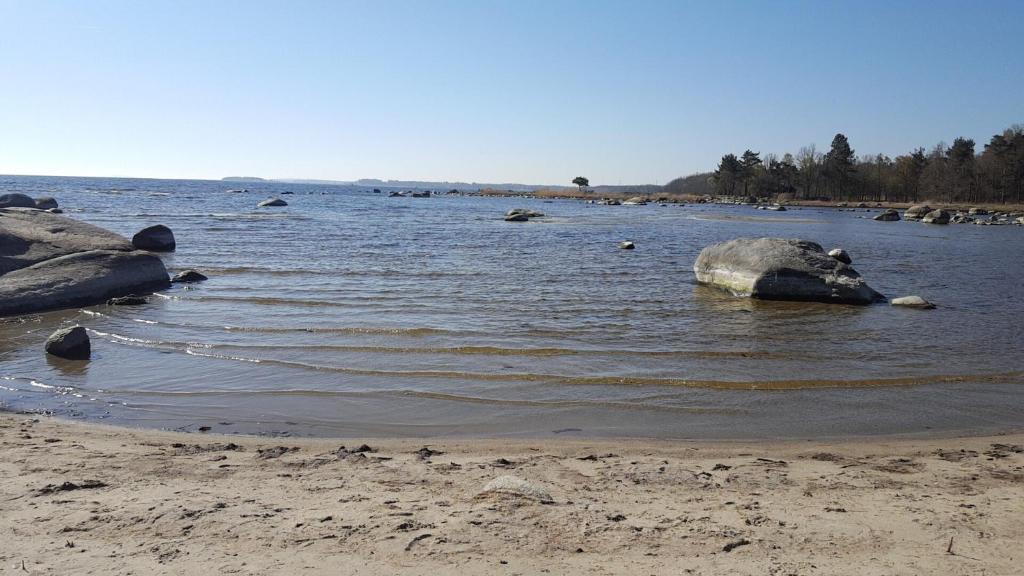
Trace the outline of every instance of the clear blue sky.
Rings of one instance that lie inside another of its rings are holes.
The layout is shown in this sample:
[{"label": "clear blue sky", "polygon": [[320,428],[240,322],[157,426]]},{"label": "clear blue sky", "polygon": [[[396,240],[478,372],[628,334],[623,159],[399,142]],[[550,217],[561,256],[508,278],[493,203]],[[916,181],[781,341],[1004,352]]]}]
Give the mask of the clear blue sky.
[{"label": "clear blue sky", "polygon": [[674,177],[712,168],[724,152],[786,152],[810,143],[826,149],[837,130],[846,133],[858,154],[881,152],[892,155],[963,135],[977,140],[979,150],[991,135],[1024,118],[1024,1],[705,2],[510,0],[410,1],[0,0],[0,173],[205,178],[233,175],[332,179],[379,178],[568,184],[575,175],[587,175],[594,184],[663,183]]}]

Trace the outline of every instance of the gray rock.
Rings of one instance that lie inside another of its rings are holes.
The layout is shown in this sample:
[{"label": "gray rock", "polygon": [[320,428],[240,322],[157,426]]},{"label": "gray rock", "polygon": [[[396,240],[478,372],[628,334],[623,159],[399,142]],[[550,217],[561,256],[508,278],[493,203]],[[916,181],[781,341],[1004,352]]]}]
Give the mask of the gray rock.
[{"label": "gray rock", "polygon": [[56,257],[0,276],[0,317],[104,303],[111,298],[133,294],[143,294],[167,288],[169,281],[166,269],[160,258],[152,254],[136,251],[95,250]]},{"label": "gray rock", "polygon": [[176,247],[176,242],[173,233],[170,228],[161,224],[146,227],[134,235],[132,239],[132,243],[137,249],[155,252],[167,252],[174,251]]},{"label": "gray rock", "polygon": [[524,215],[528,218],[544,217],[544,213],[537,211],[521,208],[517,208],[510,210],[506,213],[506,217],[511,216],[520,215]]},{"label": "gray rock", "polygon": [[36,208],[36,202],[30,197],[26,195],[18,193],[11,193],[0,195],[0,208]]},{"label": "gray rock", "polygon": [[769,205],[764,207],[764,210],[773,211],[787,211],[786,207],[785,206],[777,205]]},{"label": "gray rock", "polygon": [[888,222],[893,221],[900,221],[901,217],[897,211],[892,209],[888,209],[883,212],[875,216],[872,220]]},{"label": "gray rock", "polygon": [[632,250],[635,249],[635,245],[633,242],[629,241],[621,241],[623,242],[619,242],[618,247],[622,249],[628,250]]},{"label": "gray rock", "polygon": [[81,325],[56,331],[46,340],[45,349],[48,354],[67,359],[76,360],[88,360],[91,354],[91,346],[89,337],[85,329]]},{"label": "gray rock", "polygon": [[921,220],[923,223],[930,224],[945,225],[950,223],[950,213],[942,209],[938,209],[933,211],[928,212]]},{"label": "gray rock", "polygon": [[969,215],[987,215],[990,213],[986,209],[975,207],[973,207],[968,210]]},{"label": "gray rock", "polygon": [[883,300],[883,296],[868,286],[857,271],[848,265],[828,256],[819,244],[805,240],[772,238],[741,238],[703,248],[694,265],[694,271],[699,282],[728,290],[736,294],[759,299],[809,301],[866,305]]},{"label": "gray rock", "polygon": [[285,201],[279,198],[269,198],[258,203],[258,207],[282,207],[289,205]]},{"label": "gray rock", "polygon": [[63,210],[59,208],[51,208],[45,211],[54,214],[62,214]]},{"label": "gray rock", "polygon": [[828,251],[828,256],[829,256],[843,263],[847,264],[851,264],[852,260],[848,253],[844,250],[840,248],[836,248]]},{"label": "gray rock", "polygon": [[58,203],[54,198],[50,197],[39,197],[34,200],[36,208],[42,210],[49,210],[58,208]]},{"label": "gray rock", "polygon": [[525,222],[529,220],[529,217],[525,214],[519,213],[508,215],[507,214],[504,218],[505,221],[512,222]]},{"label": "gray rock", "polygon": [[32,209],[12,208],[0,210],[0,276],[51,259],[76,253],[97,250],[107,250],[130,251],[134,249],[131,243],[122,236],[98,227],[44,211]]},{"label": "gray rock", "polygon": [[632,197],[623,202],[622,201],[622,205],[646,205],[647,201],[642,197]]},{"label": "gray rock", "polygon": [[926,205],[915,205],[906,210],[903,217],[907,220],[920,220],[928,213],[932,211],[932,208]]},{"label": "gray rock", "polygon": [[511,475],[505,475],[494,479],[487,484],[479,494],[480,496],[493,495],[508,495],[545,503],[554,501],[549,492],[542,486]]},{"label": "gray rock", "polygon": [[914,295],[912,296],[908,296],[895,298],[890,301],[890,305],[895,306],[902,306],[923,309],[934,309],[935,305],[931,303],[919,296]]},{"label": "gray rock", "polygon": [[204,281],[209,278],[196,270],[189,269],[178,273],[171,278],[171,283],[191,283]]}]

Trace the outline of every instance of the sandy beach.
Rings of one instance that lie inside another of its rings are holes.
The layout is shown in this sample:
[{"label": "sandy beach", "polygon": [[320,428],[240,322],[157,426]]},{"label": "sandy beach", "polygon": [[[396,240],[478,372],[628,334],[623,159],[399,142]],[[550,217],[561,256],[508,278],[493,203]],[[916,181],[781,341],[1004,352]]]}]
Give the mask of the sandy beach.
[{"label": "sandy beach", "polygon": [[[0,565],[7,574],[796,574],[1019,574],[1024,527],[1024,434],[946,439],[872,439],[831,442],[700,442],[577,440],[441,440],[303,439],[225,436],[126,429],[7,412],[0,415],[0,534]],[[526,481],[522,487],[506,477],[490,492],[484,487],[505,475]]]}]

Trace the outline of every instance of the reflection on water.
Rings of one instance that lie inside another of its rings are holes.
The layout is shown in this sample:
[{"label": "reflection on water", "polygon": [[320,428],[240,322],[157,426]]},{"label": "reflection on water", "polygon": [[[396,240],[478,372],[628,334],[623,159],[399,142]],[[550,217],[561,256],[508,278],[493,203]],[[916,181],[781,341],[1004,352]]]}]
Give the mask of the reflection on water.
[{"label": "reflection on water", "polygon": [[[686,437],[815,436],[1003,429],[1018,425],[1024,415],[1021,291],[1024,275],[1016,259],[1024,246],[1022,229],[871,222],[871,214],[805,209],[761,217],[745,206],[597,206],[577,202],[492,198],[390,198],[351,188],[292,185],[287,208],[255,208],[256,202],[281,191],[275,183],[247,183],[250,193],[228,193],[229,186],[219,182],[0,177],[0,190],[55,196],[73,216],[127,234],[161,221],[175,229],[179,251],[164,257],[169,269],[198,268],[211,277],[205,284],[174,287],[140,307],[99,306],[0,321],[0,402],[9,408],[50,410],[67,415],[173,428],[206,424],[223,431],[330,435],[547,434],[556,429],[579,428],[583,435]],[[848,250],[871,286],[891,296],[918,293],[941,304],[935,311],[748,300],[694,283],[692,264],[702,246],[737,236],[803,237]],[[90,363],[69,363],[42,354],[42,342],[54,329],[74,322],[90,329],[94,354]],[[535,208],[550,215],[527,223],[505,223],[500,216],[511,207]],[[637,243],[634,252],[616,249],[623,238]]]}]

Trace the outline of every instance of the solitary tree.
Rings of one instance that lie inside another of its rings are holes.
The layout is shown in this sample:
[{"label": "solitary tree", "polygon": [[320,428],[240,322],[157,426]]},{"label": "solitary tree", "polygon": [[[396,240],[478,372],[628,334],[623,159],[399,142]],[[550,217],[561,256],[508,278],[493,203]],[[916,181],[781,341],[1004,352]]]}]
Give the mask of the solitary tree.
[{"label": "solitary tree", "polygon": [[586,177],[578,176],[572,180],[572,183],[577,185],[581,193],[584,188],[589,186],[589,181]]},{"label": "solitary tree", "polygon": [[717,170],[714,173],[712,177],[715,185],[719,192],[730,196],[734,194],[738,181],[742,179],[744,170],[742,162],[733,154],[726,154],[722,158]]},{"label": "solitary tree", "polygon": [[837,196],[843,196],[844,184],[849,181],[853,173],[856,169],[854,152],[851,148],[845,135],[837,133],[832,142],[830,151],[826,154],[824,160],[826,171],[830,177],[835,182],[837,189]]}]

